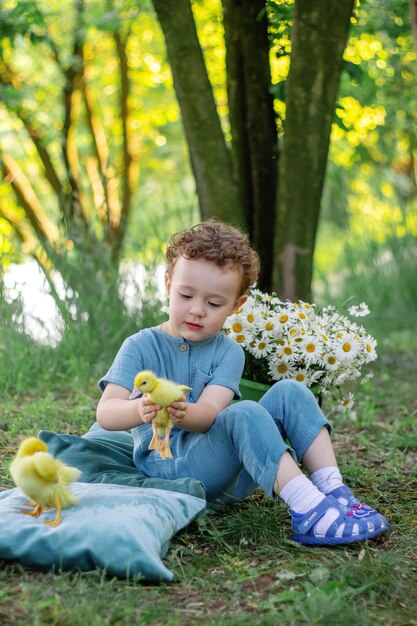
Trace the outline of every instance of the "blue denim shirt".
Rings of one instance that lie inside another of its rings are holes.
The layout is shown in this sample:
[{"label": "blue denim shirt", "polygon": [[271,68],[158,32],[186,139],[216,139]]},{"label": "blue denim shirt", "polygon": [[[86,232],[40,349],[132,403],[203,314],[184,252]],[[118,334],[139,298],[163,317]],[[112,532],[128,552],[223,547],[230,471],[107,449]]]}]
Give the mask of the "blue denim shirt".
[{"label": "blue denim shirt", "polygon": [[[108,371],[99,381],[99,388],[103,391],[108,383],[118,384],[132,391],[134,387],[134,378],[139,371],[146,369],[154,371],[157,376],[191,387],[187,400],[196,403],[204,388],[210,384],[225,386],[233,390],[235,399],[240,399],[239,384],[244,365],[244,353],[242,348],[233,340],[219,333],[201,342],[190,341],[180,337],[172,337],[157,327],[142,330],[126,339],[117,354],[113,363]],[[132,429],[135,447],[145,451],[151,439],[151,425],[142,425]]]}]

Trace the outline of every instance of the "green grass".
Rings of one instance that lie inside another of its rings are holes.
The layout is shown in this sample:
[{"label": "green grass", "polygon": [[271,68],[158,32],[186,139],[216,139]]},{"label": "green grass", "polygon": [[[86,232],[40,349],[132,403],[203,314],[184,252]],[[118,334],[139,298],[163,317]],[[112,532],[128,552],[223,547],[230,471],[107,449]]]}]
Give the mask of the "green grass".
[{"label": "green grass", "polygon": [[[356,415],[334,418],[334,443],[343,473],[357,493],[389,517],[391,525],[390,532],[369,543],[336,548],[307,548],[291,542],[289,518],[284,503],[274,503],[259,492],[245,502],[200,518],[173,539],[164,563],[175,573],[174,583],[156,585],[109,578],[100,571],[55,573],[34,571],[15,563],[2,562],[0,574],[0,624],[56,624],[62,626],[154,624],[186,625],[191,624],[334,625],[417,625],[417,412],[415,398],[417,363],[415,359],[416,341],[413,334],[396,332],[381,340],[375,378],[356,392]],[[20,439],[41,429],[82,434],[94,420],[98,394],[94,381],[79,389],[61,383],[59,390],[38,394],[35,385],[23,394],[3,398],[0,420],[1,454],[5,469]],[[1,478],[1,486],[8,489],[11,483],[5,471]]]},{"label": "green grass", "polygon": [[[259,492],[244,502],[200,518],[174,538],[164,561],[175,574],[174,583],[155,585],[107,577],[103,572],[38,572],[14,563],[0,562],[0,624],[23,625],[53,624],[59,626],[127,626],[132,624],[213,625],[310,625],[417,626],[417,411],[415,383],[417,376],[417,335],[413,330],[414,293],[407,286],[416,285],[414,264],[405,250],[395,249],[391,274],[358,255],[338,283],[340,300],[355,295],[357,302],[365,300],[376,315],[364,320],[366,327],[377,337],[379,357],[375,364],[375,378],[356,390],[355,414],[333,418],[335,429],[333,440],[343,474],[356,493],[390,518],[390,531],[372,542],[336,548],[306,548],[290,541],[290,519],[283,503],[274,503]],[[3,462],[0,489],[13,486],[6,468],[21,439],[42,429],[82,435],[95,420],[95,409],[99,396],[96,381],[110,363],[128,324],[132,330],[149,323],[160,306],[155,302],[147,303],[138,320],[111,321],[103,316],[105,342],[101,333],[84,326],[69,329],[59,349],[40,348],[22,335],[19,325],[19,302],[5,309],[0,300],[0,344],[6,359],[0,359],[0,458]],[[408,331],[399,331],[398,315],[406,310]],[[334,292],[322,290],[320,303],[335,302]],[[331,417],[333,406],[325,399],[324,409]]]}]

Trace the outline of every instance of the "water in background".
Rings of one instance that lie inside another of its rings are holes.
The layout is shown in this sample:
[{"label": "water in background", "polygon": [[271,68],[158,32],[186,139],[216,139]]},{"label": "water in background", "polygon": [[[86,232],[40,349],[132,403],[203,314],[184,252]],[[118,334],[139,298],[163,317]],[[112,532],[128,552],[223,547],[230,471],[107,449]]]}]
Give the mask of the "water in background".
[{"label": "water in background", "polygon": [[[11,301],[20,297],[24,310],[26,332],[37,341],[44,344],[55,345],[60,342],[63,321],[55,302],[51,295],[49,286],[43,273],[36,262],[31,260],[20,264],[12,264],[5,273],[4,277],[5,293],[5,299]],[[124,263],[121,268],[123,289],[123,297],[127,306],[135,301],[138,293],[138,285],[146,283],[146,269],[142,265],[135,263]],[[165,293],[164,280],[164,266],[159,266],[154,274],[154,278],[157,289],[162,299]],[[64,295],[64,284],[58,273],[54,279],[55,287],[60,295]]]}]

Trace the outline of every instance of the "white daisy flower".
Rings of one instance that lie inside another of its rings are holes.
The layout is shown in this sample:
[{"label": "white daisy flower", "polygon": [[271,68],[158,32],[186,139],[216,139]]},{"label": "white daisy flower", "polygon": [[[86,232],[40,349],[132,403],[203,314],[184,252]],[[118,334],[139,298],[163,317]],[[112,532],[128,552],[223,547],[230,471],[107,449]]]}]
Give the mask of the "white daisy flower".
[{"label": "white daisy flower", "polygon": [[322,313],[326,315],[330,315],[336,312],[336,307],[333,305],[328,305],[324,307],[323,306]]},{"label": "white daisy flower", "polygon": [[294,375],[294,380],[295,380],[304,384],[307,386],[309,385],[309,377],[308,370],[306,369],[296,369]]},{"label": "white daisy flower", "polygon": [[274,317],[269,314],[266,314],[263,319],[259,322],[258,327],[261,331],[267,335],[272,337],[276,331],[276,323]]},{"label": "white daisy flower", "polygon": [[269,368],[269,372],[272,378],[277,381],[283,379],[290,379],[294,377],[294,368],[287,363],[278,359],[273,360],[275,361],[270,362]]},{"label": "white daisy flower", "polygon": [[370,314],[370,311],[367,305],[363,302],[356,306],[352,306],[348,308],[348,311],[351,316],[356,317],[364,317]]},{"label": "white daisy flower", "polygon": [[359,353],[361,349],[361,344],[357,336],[350,333],[341,332],[337,334],[338,341],[335,346],[335,354],[338,360],[345,363],[348,362],[348,363],[352,362]]},{"label": "white daisy flower", "polygon": [[286,362],[296,360],[300,356],[300,352],[297,344],[291,339],[287,340],[280,345],[277,351],[279,355],[280,359]]},{"label": "white daisy flower", "polygon": [[333,352],[329,352],[331,353],[326,353],[321,356],[321,358],[320,362],[322,363],[324,368],[328,371],[336,371],[340,366],[340,364],[335,355]]},{"label": "white daisy flower", "polygon": [[310,334],[306,334],[302,339],[302,340],[299,344],[299,349],[301,354],[303,358],[308,363],[316,363],[320,358],[320,353],[322,349],[322,344],[320,340],[317,336]]},{"label": "white daisy flower", "polygon": [[365,354],[365,361],[370,362],[376,360],[377,356],[376,350],[377,342],[375,338],[370,335],[366,335],[362,340],[364,348]]},{"label": "white daisy flower", "polygon": [[341,412],[345,412],[349,411],[353,408],[354,404],[354,398],[353,393],[349,392],[347,396],[343,398],[342,399],[339,403],[338,407]]},{"label": "white daisy flower", "polygon": [[267,356],[271,350],[269,344],[261,339],[261,340],[253,342],[253,345],[251,345],[251,351],[253,355],[255,358],[260,359]]}]

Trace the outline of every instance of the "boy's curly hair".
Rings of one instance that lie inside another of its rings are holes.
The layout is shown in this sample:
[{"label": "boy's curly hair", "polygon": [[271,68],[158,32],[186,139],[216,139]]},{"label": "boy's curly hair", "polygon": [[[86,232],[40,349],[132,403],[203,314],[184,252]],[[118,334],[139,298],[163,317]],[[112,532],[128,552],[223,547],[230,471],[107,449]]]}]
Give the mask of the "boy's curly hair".
[{"label": "boy's curly hair", "polygon": [[258,277],[260,266],[258,254],[251,248],[248,237],[236,228],[230,225],[214,219],[209,219],[186,230],[174,233],[169,240],[166,252],[167,266],[167,273],[171,272],[179,256],[183,256],[188,259],[204,259],[212,262],[221,267],[229,265],[239,268],[241,272],[241,279],[240,294],[247,293]]}]

